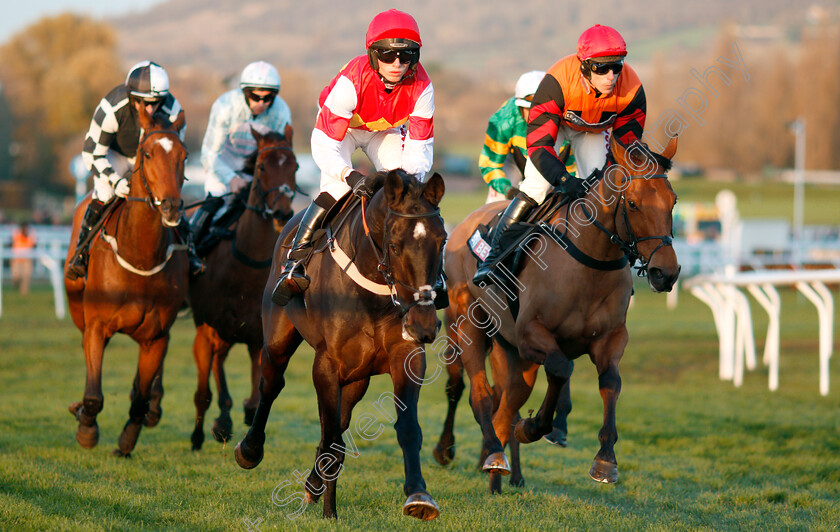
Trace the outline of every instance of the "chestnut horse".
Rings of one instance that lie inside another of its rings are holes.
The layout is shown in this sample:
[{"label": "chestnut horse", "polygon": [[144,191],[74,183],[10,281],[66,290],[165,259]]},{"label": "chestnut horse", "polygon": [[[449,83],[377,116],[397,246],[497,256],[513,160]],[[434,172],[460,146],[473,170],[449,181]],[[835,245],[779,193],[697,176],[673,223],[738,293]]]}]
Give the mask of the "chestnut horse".
[{"label": "chestnut horse", "polygon": [[[541,230],[526,238],[522,246],[524,257],[516,280],[503,289],[472,284],[477,262],[466,243],[479,225],[489,223],[505,205],[492,203],[475,211],[454,229],[446,248],[446,264],[451,304],[445,313],[450,351],[459,354],[470,381],[470,403],[483,435],[484,461],[481,468],[490,474],[490,493],[501,492],[501,476],[512,472],[503,450],[512,436],[520,443],[532,443],[552,431],[552,419],[560,390],[569,379],[573,360],[587,353],[597,369],[604,408],[603,425],[599,433],[600,448],[589,474],[594,480],[611,484],[617,481],[615,408],[621,385],[618,366],[628,341],[626,315],[633,289],[631,261],[640,260],[639,274],[646,274],[653,292],[670,291],[681,270],[671,243],[673,206],[677,200],[666,175],[677,146],[673,138],[662,155],[654,154],[638,142],[627,148],[612,138],[610,145],[612,164],[602,173],[587,180],[592,189],[585,198],[558,208]],[[460,367],[450,364],[450,381],[446,388],[449,401],[448,419],[435,454],[439,462],[446,463],[454,456],[452,422],[462,387]],[[544,365],[549,386],[540,409],[533,418],[519,419],[518,411],[531,394],[539,366]],[[524,486],[516,446],[512,445],[513,466],[512,485]],[[488,383],[485,358],[489,350],[494,387]]]},{"label": "chestnut horse", "polygon": [[[180,191],[184,180],[184,167],[187,150],[178,134],[186,122],[182,111],[174,125],[163,117],[150,118],[143,109],[139,114],[139,123],[145,133],[140,140],[130,183],[129,197],[112,211],[91,243],[87,276],[72,281],[64,278],[71,316],[82,333],[87,375],[83,401],[72,404],[69,409],[79,422],[76,437],[82,448],[92,448],[98,443],[99,433],[96,416],[102,410],[104,399],[101,387],[102,362],[105,348],[113,335],[119,332],[126,334],[140,345],[138,367],[132,390],[129,417],[114,455],[128,456],[135,446],[150,405],[152,383],[158,373],[162,376],[163,362],[169,340],[169,330],[185,297],[188,281],[188,264],[185,245],[177,240],[175,230],[182,216]],[[75,245],[83,214],[90,200],[90,194],[76,208],[67,264],[75,252]],[[145,424],[154,425],[160,416],[159,404]],[[156,402],[163,393],[159,378],[154,386],[159,389]]]},{"label": "chestnut horse", "polygon": [[270,132],[264,135],[252,129],[252,133],[257,142],[257,149],[253,157],[254,171],[245,211],[235,223],[230,242],[222,241],[205,256],[206,274],[191,279],[188,296],[197,328],[193,351],[198,371],[198,388],[194,397],[196,412],[195,428],[191,437],[193,450],[200,450],[204,440],[204,416],[212,398],[208,383],[211,366],[216,376],[220,413],[210,433],[221,443],[230,439],[233,428],[230,412],[232,405],[224,371],[224,363],[233,344],[246,343],[251,358],[252,394],[244,403],[246,425],[251,423],[259,397],[260,352],[263,342],[261,315],[262,294],[267,281],[275,244],[279,232],[292,215],[292,201],[296,191],[295,176],[297,161],[291,145],[293,129],[288,125],[284,133]]},{"label": "chestnut horse", "polygon": [[275,259],[263,299],[263,324],[265,340],[259,403],[252,427],[235,449],[236,460],[244,469],[254,468],[262,461],[267,419],[273,402],[285,385],[283,375],[294,352],[303,339],[316,349],[313,378],[318,398],[322,435],[315,462],[306,484],[306,502],[313,503],[325,492],[323,517],[336,517],[336,486],[344,458],[343,433],[348,429],[353,407],[363,398],[372,376],[389,372],[394,385],[394,394],[383,394],[377,404],[389,397],[397,407],[395,428],[404,459],[406,500],[402,513],[425,520],[436,518],[440,509],[427,492],[420,465],[421,430],[417,416],[418,397],[425,370],[425,344],[433,340],[441,326],[435,311],[433,286],[439,277],[446,233],[438,205],[444,193],[444,180],[436,173],[425,184],[401,170],[378,173],[377,178],[384,178],[384,187],[368,202],[356,203],[349,217],[329,238],[329,249],[312,257],[306,271],[313,281],[305,293],[282,308],[272,304],[270,296],[300,216],[285,227],[275,252]]}]

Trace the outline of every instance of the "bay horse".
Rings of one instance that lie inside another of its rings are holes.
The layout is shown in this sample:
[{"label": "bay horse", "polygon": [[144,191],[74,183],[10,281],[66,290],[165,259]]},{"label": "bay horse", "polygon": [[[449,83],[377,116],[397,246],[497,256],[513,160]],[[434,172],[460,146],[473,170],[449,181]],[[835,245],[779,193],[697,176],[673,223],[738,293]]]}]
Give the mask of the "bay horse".
[{"label": "bay horse", "polygon": [[[130,181],[130,195],[108,214],[100,231],[91,241],[87,276],[72,281],[64,277],[71,317],[82,333],[87,375],[83,401],[70,404],[70,411],[79,422],[76,439],[83,448],[92,448],[98,444],[99,430],[96,417],[103,408],[101,377],[104,351],[112,336],[118,332],[128,335],[139,344],[138,367],[132,390],[129,418],[120,436],[115,455],[128,457],[135,446],[143,423],[152,426],[159,420],[163,362],[168,346],[170,328],[185,297],[188,281],[188,263],[185,245],[177,240],[175,230],[182,216],[181,189],[187,150],[179,135],[186,122],[183,111],[174,123],[159,115],[151,117],[143,109],[139,113],[139,122],[144,134],[140,140]],[[75,253],[75,244],[84,212],[91,199],[90,193],[75,210],[67,264]],[[154,412],[150,412],[150,398],[155,400]],[[153,379],[157,393],[152,394]]]},{"label": "bay horse", "polygon": [[265,339],[260,387],[260,398],[252,427],[235,448],[235,458],[240,466],[250,470],[262,461],[266,424],[272,404],[284,386],[284,373],[296,348],[304,339],[316,349],[313,372],[321,424],[321,440],[316,453],[315,465],[306,483],[305,502],[314,503],[325,492],[323,517],[336,517],[336,486],[345,456],[342,434],[348,429],[353,407],[363,398],[372,376],[389,372],[393,382],[393,394],[383,394],[377,404],[393,400],[397,408],[395,428],[404,459],[405,474],[403,514],[426,520],[435,519],[440,510],[426,489],[420,466],[421,429],[417,417],[417,406],[425,365],[425,343],[433,341],[441,325],[435,311],[433,287],[440,274],[446,232],[438,206],[445,189],[442,177],[435,173],[425,184],[402,170],[376,173],[376,179],[385,183],[369,202],[356,203],[351,214],[328,239],[329,250],[313,255],[306,269],[312,281],[304,296],[293,299],[283,308],[271,303],[271,294],[300,215],[286,225],[276,247],[275,258],[263,298],[263,327]]},{"label": "bay horse", "polygon": [[[504,449],[514,436],[512,486],[524,486],[516,442],[531,443],[552,432],[552,418],[560,391],[570,378],[573,360],[587,353],[596,367],[604,409],[603,425],[599,433],[600,448],[589,474],[597,482],[616,483],[619,475],[613,446],[617,440],[615,417],[621,382],[618,366],[629,339],[625,318],[634,286],[630,260],[640,260],[639,273],[646,275],[653,292],[670,291],[681,270],[671,243],[673,206],[677,200],[666,174],[677,147],[674,137],[660,156],[638,142],[627,148],[613,138],[610,143],[611,166],[587,180],[591,190],[585,198],[558,208],[541,230],[524,239],[521,272],[504,288],[474,285],[471,281],[477,265],[467,242],[478,226],[490,222],[506,204],[492,203],[475,211],[454,229],[446,248],[446,269],[451,303],[445,313],[450,353],[458,353],[470,380],[470,403],[483,435],[483,470],[490,473],[490,493],[501,492],[501,476],[512,473]],[[454,457],[453,415],[463,387],[460,367],[450,363],[447,390],[449,412],[435,455],[444,465]],[[545,367],[549,388],[535,417],[520,420],[518,412],[530,395],[540,366]],[[485,359],[489,351],[494,387],[489,386]],[[509,270],[498,277],[514,276]]]},{"label": "bay horse", "polygon": [[216,377],[220,415],[215,421],[211,433],[220,443],[229,440],[233,429],[230,413],[232,402],[224,371],[224,363],[233,344],[246,343],[251,360],[252,394],[244,403],[246,425],[250,424],[259,398],[260,356],[263,340],[261,313],[262,294],[268,278],[276,240],[281,229],[293,214],[292,203],[296,191],[295,176],[298,162],[292,149],[292,127],[288,124],[283,133],[269,132],[263,135],[252,128],[252,134],[257,142],[257,148],[252,157],[253,175],[244,211],[233,227],[230,242],[222,241],[204,257],[208,269],[204,275],[191,278],[188,295],[196,328],[193,352],[198,372],[198,387],[194,397],[196,412],[195,427],[191,437],[192,450],[200,450],[204,440],[204,417],[212,398],[208,380],[211,366]]}]

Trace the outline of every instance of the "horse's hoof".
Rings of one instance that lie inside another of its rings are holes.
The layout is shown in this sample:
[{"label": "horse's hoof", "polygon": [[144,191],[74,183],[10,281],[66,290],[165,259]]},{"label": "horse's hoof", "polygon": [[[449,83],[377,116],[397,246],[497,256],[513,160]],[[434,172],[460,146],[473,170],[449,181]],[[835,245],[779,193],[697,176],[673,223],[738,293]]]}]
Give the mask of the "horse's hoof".
[{"label": "horse's hoof", "polygon": [[244,424],[247,426],[252,426],[256,411],[255,406],[254,408],[244,407]]},{"label": "horse's hoof", "polygon": [[560,447],[567,447],[567,436],[566,432],[561,429],[555,428],[551,432],[542,438],[552,444],[556,445]]},{"label": "horse's hoof", "polygon": [[232,426],[232,422],[228,417],[227,419],[217,418],[214,422],[211,432],[215,440],[222,443],[224,443],[231,439],[233,427]]},{"label": "horse's hoof", "polygon": [[433,451],[434,457],[439,464],[443,466],[449,465],[453,460],[455,456],[455,450],[454,445],[444,448],[439,442],[435,447]]},{"label": "horse's hoof", "polygon": [[403,510],[404,515],[414,517],[426,521],[432,520],[438,517],[440,510],[435,501],[427,493],[421,492],[412,494],[408,497],[404,505]]},{"label": "horse's hoof", "polygon": [[526,484],[524,479],[521,475],[517,476],[518,475],[512,475],[510,479],[509,484],[513,487],[520,488],[524,488]]},{"label": "horse's hoof", "polygon": [[162,416],[162,409],[158,409],[154,410],[149,410],[146,414],[143,421],[144,426],[151,428],[156,426],[159,422]]},{"label": "horse's hoof", "polygon": [[535,420],[531,417],[526,419],[522,419],[514,426],[514,436],[518,442],[526,444],[531,443],[540,439],[541,435],[535,433]]},{"label": "horse's hoof", "polygon": [[192,451],[200,451],[203,445],[205,437],[203,431],[196,429],[191,436]]},{"label": "horse's hoof", "polygon": [[263,450],[262,446],[256,451],[249,448],[244,439],[236,445],[234,454],[237,464],[244,469],[253,469],[263,460]]},{"label": "horse's hoof", "polygon": [[309,505],[317,503],[320,497],[320,494],[312,493],[308,490],[305,490],[304,494],[304,498],[305,502]]},{"label": "horse's hoof", "polygon": [[589,473],[590,477],[597,482],[612,484],[618,483],[618,469],[616,463],[607,462],[596,458],[594,461]]},{"label": "horse's hoof", "polygon": [[491,495],[498,494],[502,494],[502,477],[499,473],[491,471],[489,477],[489,489]]},{"label": "horse's hoof", "polygon": [[124,452],[120,449],[118,448],[113,450],[111,454],[116,457],[121,458],[132,458],[131,453],[129,452]]},{"label": "horse's hoof", "polygon": [[504,476],[508,475],[511,473],[509,462],[506,456],[503,452],[489,454],[482,467],[485,472],[490,472],[497,473]]},{"label": "horse's hoof", "polygon": [[126,456],[129,455],[136,445],[142,427],[141,423],[128,422],[124,428],[118,440],[118,447],[122,454]]},{"label": "horse's hoof", "polygon": [[96,446],[99,440],[99,429],[98,425],[95,421],[92,426],[88,426],[80,424],[77,429],[76,439],[82,448],[90,449]]}]

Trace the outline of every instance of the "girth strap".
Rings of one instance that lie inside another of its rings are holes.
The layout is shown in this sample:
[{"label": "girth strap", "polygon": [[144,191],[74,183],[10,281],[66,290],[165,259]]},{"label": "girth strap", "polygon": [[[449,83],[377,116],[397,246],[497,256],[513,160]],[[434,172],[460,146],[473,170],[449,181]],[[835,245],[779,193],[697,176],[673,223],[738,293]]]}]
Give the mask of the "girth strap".
[{"label": "girth strap", "polygon": [[335,241],[330,247],[330,253],[337,264],[357,285],[377,295],[388,296],[392,294],[391,289],[388,285],[376,283],[370,280],[363,275],[349,257],[341,249]]}]

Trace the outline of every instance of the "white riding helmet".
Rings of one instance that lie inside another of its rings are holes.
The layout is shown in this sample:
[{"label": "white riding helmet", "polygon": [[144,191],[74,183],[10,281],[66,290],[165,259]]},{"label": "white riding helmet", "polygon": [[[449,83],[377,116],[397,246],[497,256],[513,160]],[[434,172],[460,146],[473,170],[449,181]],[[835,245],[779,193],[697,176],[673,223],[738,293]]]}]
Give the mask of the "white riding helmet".
[{"label": "white riding helmet", "polygon": [[164,97],[169,94],[169,80],[168,75],[163,67],[154,62],[146,60],[135,64],[130,70],[126,78],[125,84],[130,94],[137,97],[147,99],[156,99]]},{"label": "white riding helmet", "polygon": [[530,108],[531,102],[525,99],[527,96],[533,96],[546,73],[543,71],[530,71],[520,76],[515,87],[515,104],[520,107],[526,108]]},{"label": "white riding helmet", "polygon": [[281,78],[276,68],[270,64],[264,61],[257,61],[246,66],[242,72],[240,79],[240,88],[256,88],[280,91],[281,83]]}]

